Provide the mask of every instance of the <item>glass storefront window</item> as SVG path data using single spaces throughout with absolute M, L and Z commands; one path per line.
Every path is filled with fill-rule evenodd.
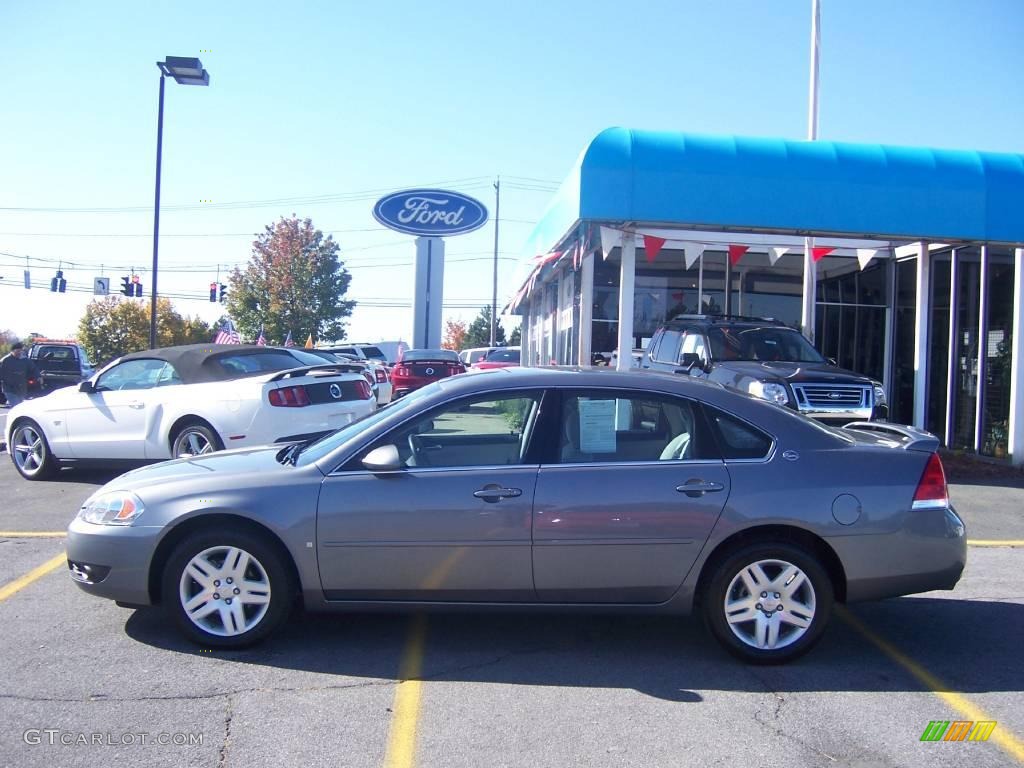
M 861 271 L 857 262 L 848 258 L 831 257 L 824 260 L 825 266 L 820 266 L 816 313 L 816 346 L 824 356 L 836 360 L 841 367 L 866 375 L 881 381 L 884 375 L 884 361 L 886 318 L 886 293 L 888 264 L 880 261 Z
M 950 302 L 951 256 L 950 252 L 932 254 L 932 268 L 931 303 L 928 399 L 925 428 L 944 440 L 946 425 L 947 391 L 950 329 Z
M 1010 398 L 1011 344 L 1013 317 L 1013 293 L 1015 270 L 1011 251 L 990 249 L 987 285 L 988 294 L 986 338 L 983 349 L 986 359 L 982 414 L 981 453 L 999 458 L 1005 458 L 1007 454 L 1008 423 Z
M 978 248 L 958 248 L 957 280 L 956 335 L 954 361 L 954 382 L 953 386 L 954 406 L 952 438 L 952 448 L 974 450 L 976 421 L 976 401 L 978 393 L 978 346 L 980 253 Z
M 895 267 L 894 348 L 892 354 L 893 365 L 890 392 L 890 418 L 894 423 L 913 424 L 914 398 L 914 359 L 916 332 L 915 313 L 917 296 L 916 287 L 917 259 L 913 258 L 896 262 Z

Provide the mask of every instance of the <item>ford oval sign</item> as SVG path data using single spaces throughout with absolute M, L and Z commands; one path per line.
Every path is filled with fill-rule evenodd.
M 378 200 L 373 209 L 374 218 L 386 227 L 407 234 L 431 237 L 440 237 L 467 233 L 483 227 L 489 217 L 484 205 L 475 199 L 456 192 L 433 189 L 415 189 L 392 193 Z

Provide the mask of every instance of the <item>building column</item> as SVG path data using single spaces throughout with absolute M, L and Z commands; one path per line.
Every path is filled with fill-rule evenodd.
M 636 234 L 624 232 L 622 240 L 620 276 L 619 310 L 618 325 L 618 351 L 617 370 L 628 370 L 631 368 L 633 340 Z
M 578 365 L 583 366 L 592 366 L 592 320 L 594 297 L 594 253 L 592 251 L 582 258 L 580 276 L 581 280 L 578 337 Z
M 914 394 L 913 425 L 921 429 L 925 429 L 926 417 L 928 374 L 930 301 L 930 254 L 927 242 L 920 242 L 918 251 L 916 281 L 915 332 L 914 365 Z
M 1024 248 L 1017 248 L 1015 252 L 1014 289 L 1014 307 L 1013 314 L 1011 362 L 1011 391 L 1008 430 L 1008 452 L 1014 465 L 1019 466 L 1024 465 L 1024 372 L 1022 368 L 1024 364 Z
M 813 245 L 813 239 L 808 237 L 805 242 L 801 322 L 802 333 L 813 344 L 815 340 L 816 282 L 816 264 L 813 259 L 812 251 Z

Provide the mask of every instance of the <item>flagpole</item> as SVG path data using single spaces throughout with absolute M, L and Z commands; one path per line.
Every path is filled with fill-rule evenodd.
M 496 346 L 497 310 L 498 253 L 499 243 L 500 186 L 500 175 L 496 180 L 494 184 L 496 200 L 495 205 L 494 228 L 494 246 L 493 269 L 492 292 L 492 305 L 490 331 L 490 347 Z
M 818 132 L 819 53 L 820 31 L 820 13 L 819 0 L 812 0 L 811 51 L 808 120 L 807 125 L 808 141 L 816 141 Z M 805 244 L 801 327 L 804 334 L 813 344 L 815 337 L 816 283 L 816 264 L 813 258 L 813 237 L 805 237 Z

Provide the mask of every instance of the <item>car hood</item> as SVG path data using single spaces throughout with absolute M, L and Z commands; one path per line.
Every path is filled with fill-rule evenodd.
M 813 363 L 770 361 L 761 362 L 749 361 L 730 361 L 717 364 L 716 368 L 732 371 L 760 380 L 774 379 L 786 381 L 790 383 L 817 382 L 868 384 L 874 383 L 869 377 L 825 363 Z

